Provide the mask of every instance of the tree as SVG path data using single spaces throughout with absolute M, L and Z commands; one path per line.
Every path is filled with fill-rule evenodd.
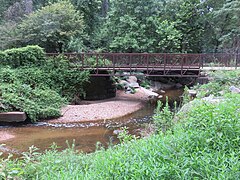
M 214 20 L 214 12 L 219 10 L 222 7 L 225 2 L 225 0 L 205 0 L 200 3 L 200 11 L 202 15 L 201 18 L 201 23 L 203 27 L 204 31 L 201 39 L 202 45 L 201 50 L 202 48 L 202 52 L 218 52 L 220 51 L 219 48 L 220 41 L 218 36 L 216 32 L 216 23 Z
M 164 2 L 156 0 L 151 0 L 147 1 L 143 0 L 126 0 L 120 1 L 114 0 L 110 5 L 110 10 L 107 17 L 104 29 L 102 32 L 106 34 L 102 37 L 107 45 L 107 50 L 119 52 L 156 52 L 177 51 L 178 45 L 175 46 L 175 42 L 177 42 L 180 35 L 178 34 L 176 35 L 178 32 L 170 21 L 165 21 L 161 18 L 164 7 Z M 170 27 L 166 26 L 167 23 Z M 169 45 L 165 44 L 166 41 Z M 171 47 L 168 46 L 171 44 Z
M 220 47 L 226 49 L 230 50 L 232 52 L 236 52 L 240 50 L 240 1 L 238 0 L 227 0 L 227 2 L 218 10 L 214 12 L 214 19 L 216 32 L 218 36 L 220 43 Z
M 4 0 L 0 0 L 0 5 L 1 3 L 0 10 L 0 21 L 1 23 L 4 19 L 4 13 L 9 7 L 10 6 L 14 4 L 14 3 L 18 1 L 16 0 L 6 0 L 8 1 Z
M 84 36 L 84 26 L 83 17 L 75 8 L 69 1 L 61 1 L 56 3 L 50 4 L 36 11 L 28 16 L 19 24 L 17 32 L 20 38 L 20 45 L 26 45 L 31 44 L 38 45 L 44 48 L 48 52 L 62 52 L 67 49 L 69 41 L 73 38 L 76 37 L 80 38 Z

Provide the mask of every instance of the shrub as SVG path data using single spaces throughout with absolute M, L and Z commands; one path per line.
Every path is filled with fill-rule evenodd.
M 42 65 L 45 58 L 45 53 L 42 48 L 41 48 L 38 46 L 25 46 L 27 47 L 8 49 L 10 50 L 6 50 L 3 52 L 7 55 L 7 59 L 6 64 L 14 68 L 16 68 L 22 66 L 30 66 L 35 65 L 33 66 L 38 66 Z
M 3 51 L 0 51 L 0 65 L 6 65 L 7 58 L 8 58 L 7 54 Z
M 0 111 L 22 111 L 26 112 L 29 118 L 33 121 L 34 121 L 45 118 L 56 117 L 60 116 L 60 109 L 66 102 L 66 100 L 59 95 L 59 94 L 52 90 L 48 89 L 32 88 L 28 85 L 26 84 L 22 84 L 18 82 L 16 82 L 13 84 L 6 83 L 0 84 L 0 101 L 1 99 L 2 108 L 0 108 Z
M 89 71 L 83 71 L 73 68 L 68 60 L 63 56 L 59 56 L 55 58 L 49 58 L 46 62 L 46 63 L 42 68 L 45 74 L 49 76 L 48 83 L 48 84 L 50 88 L 55 90 L 60 94 L 65 97 L 70 101 L 75 97 L 73 96 L 85 96 L 85 93 L 83 88 L 84 84 L 84 83 L 88 82 L 89 78 Z
M 67 59 L 61 56 L 53 59 L 49 58 L 50 59 L 45 58 L 42 49 L 36 46 L 30 46 L 23 48 L 13 49 L 7 50 L 3 53 L 3 57 L 7 56 L 7 67 L 6 64 L 0 63 L 5 66 L 0 66 L 0 111 L 25 111 L 33 122 L 34 121 L 45 118 L 60 116 L 60 109 L 67 101 L 72 101 L 76 96 L 80 97 L 85 95 L 83 87 L 83 84 L 88 81 L 89 75 L 89 71 L 80 71 L 73 68 Z

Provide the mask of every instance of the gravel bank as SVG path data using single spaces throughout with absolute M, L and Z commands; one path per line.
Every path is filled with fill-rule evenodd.
M 47 121 L 50 123 L 65 123 L 84 122 L 88 122 L 95 121 L 112 119 L 122 117 L 132 113 L 139 110 L 144 107 L 144 105 L 147 101 L 149 96 L 140 89 L 134 94 L 126 94 L 126 93 L 122 91 L 118 91 L 116 97 L 110 99 L 98 101 L 83 101 L 81 105 L 69 105 L 63 108 L 62 111 L 62 117 Z

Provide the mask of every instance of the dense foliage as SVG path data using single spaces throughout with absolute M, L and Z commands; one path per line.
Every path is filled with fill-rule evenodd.
M 24 158 L 20 160 L 1 159 L 1 165 L 2 172 L 0 176 L 6 179 L 8 178 L 39 179 L 71 179 L 240 179 L 239 145 L 240 141 L 240 113 L 239 108 L 240 98 L 240 94 L 233 94 L 228 92 L 222 97 L 225 99 L 217 103 L 213 103 L 197 99 L 193 101 L 195 105 L 182 114 L 178 115 L 180 118 L 178 122 L 171 124 L 171 130 L 164 129 L 164 134 L 160 130 L 158 134 L 139 140 L 131 140 L 105 150 L 99 150 L 92 154 L 85 155 L 76 153 L 74 147 L 61 152 L 57 151 L 56 146 L 51 150 L 44 153 L 38 153 L 35 148 L 31 147 L 29 152 L 23 154 Z M 164 112 L 156 111 L 162 115 L 166 115 L 164 119 L 156 114 L 155 119 L 161 118 L 162 121 L 173 117 L 168 113 L 169 109 L 165 109 Z M 225 73 L 221 79 L 235 79 L 234 75 L 230 73 Z M 226 89 L 223 84 L 222 89 Z M 239 74 L 239 71 L 234 72 Z
M 47 52 L 76 51 L 87 51 L 142 52 L 192 52 L 196 53 L 201 52 L 219 52 L 226 51 L 237 52 L 240 46 L 239 39 L 239 14 L 240 4 L 238 0 L 229 1 L 221 0 L 153 0 L 146 1 L 142 0 L 125 0 L 121 1 L 115 0 L 31 0 L 12 0 L 10 1 L 3 1 L 0 10 L 1 19 L 0 32 L 0 48 L 5 49 L 11 47 L 30 45 L 39 45 L 44 48 Z
M 83 90 L 84 83 L 88 81 L 88 72 L 85 71 L 81 72 L 72 68 L 69 62 L 63 57 L 49 58 L 45 57 L 45 54 L 42 49 L 37 46 L 28 46 L 28 47 L 12 49 L 0 52 L 0 57 L 2 61 L 0 61 L 0 111 L 23 111 L 27 113 L 29 118 L 33 121 L 39 120 L 40 119 L 60 116 L 60 108 L 69 101 L 71 102 L 74 98 L 84 96 L 84 88 Z
M 38 66 L 42 65 L 45 58 L 45 53 L 42 48 L 41 48 L 37 46 L 26 46 L 28 47 L 19 48 L 15 48 L 6 50 L 2 52 L 0 52 L 0 61 L 1 65 L 5 65 L 10 66 L 14 68 L 17 68 L 23 66 Z
M 17 34 L 19 35 L 19 39 L 20 43 L 24 45 L 31 44 L 36 44 L 44 47 L 47 52 L 63 52 L 63 50 L 68 48 L 68 45 L 71 39 L 71 38 L 82 37 L 83 35 L 84 26 L 83 21 L 83 17 L 76 10 L 72 4 L 66 1 L 61 1 L 50 5 L 46 6 L 39 10 L 31 14 L 20 23 L 18 27 Z

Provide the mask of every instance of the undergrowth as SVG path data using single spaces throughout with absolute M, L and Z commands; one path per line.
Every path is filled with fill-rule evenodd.
M 211 80 L 209 83 L 202 85 L 195 86 L 195 87 L 193 88 L 198 90 L 198 96 L 199 98 L 211 95 L 217 96 L 221 96 L 225 93 L 228 93 L 229 91 L 230 86 L 240 86 L 240 70 L 236 70 L 232 71 L 222 71 L 210 72 L 208 73 Z

